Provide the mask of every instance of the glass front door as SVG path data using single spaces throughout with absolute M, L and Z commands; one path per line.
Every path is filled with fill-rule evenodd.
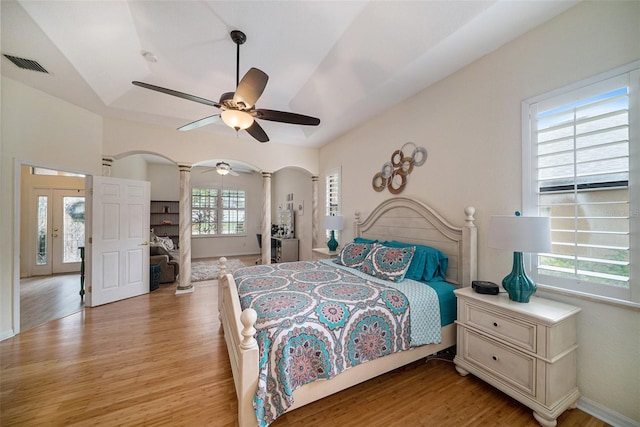
M 35 243 L 33 275 L 45 275 L 80 271 L 80 247 L 84 246 L 85 234 L 85 205 L 84 190 L 75 190 L 47 189 L 37 192 L 35 199 L 36 206 L 35 233 L 34 239 Z

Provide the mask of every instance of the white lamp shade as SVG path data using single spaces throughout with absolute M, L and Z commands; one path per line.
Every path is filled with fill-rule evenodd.
M 221 112 L 221 117 L 224 123 L 229 126 L 237 130 L 242 130 L 246 129 L 252 125 L 254 121 L 253 117 L 249 114 L 243 111 L 237 110 L 226 110 Z
M 328 230 L 342 230 L 343 228 L 343 217 L 338 215 L 334 216 L 326 216 L 324 222 L 324 228 Z
M 519 252 L 542 253 L 551 251 L 550 221 L 548 217 L 505 216 L 492 216 L 490 221 L 488 247 Z

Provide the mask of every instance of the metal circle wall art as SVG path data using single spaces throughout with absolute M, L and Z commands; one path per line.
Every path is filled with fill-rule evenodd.
M 427 156 L 427 150 L 423 147 L 417 147 L 413 142 L 407 142 L 399 150 L 395 150 L 391 156 L 391 161 L 385 162 L 380 171 L 373 176 L 372 183 L 373 189 L 377 192 L 382 192 L 386 186 L 391 194 L 399 194 L 404 189 L 408 177 L 415 167 L 421 166 L 426 162 Z M 410 156 L 406 156 L 408 149 L 412 150 Z

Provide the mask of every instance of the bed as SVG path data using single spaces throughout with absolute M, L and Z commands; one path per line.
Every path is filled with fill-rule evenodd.
M 460 216 L 461 227 L 454 226 L 425 204 L 403 197 L 396 197 L 382 202 L 365 219 L 361 219 L 359 213 L 355 214 L 354 228 L 356 241 L 386 242 L 393 241 L 405 244 L 427 246 L 446 254 L 447 266 L 442 275 L 448 284 L 458 287 L 470 286 L 477 273 L 477 233 L 473 217 L 475 210 L 471 207 L 466 208 L 464 214 Z M 257 312 L 252 308 L 241 309 L 243 304 L 248 307 L 249 296 L 245 296 L 242 304 L 237 285 L 241 282 L 241 292 L 247 288 L 247 277 L 258 273 L 257 268 L 267 269 L 271 278 L 284 274 L 283 270 L 299 269 L 305 266 L 305 262 L 279 264 L 275 266 L 259 266 L 242 269 L 234 274 L 239 275 L 238 282 L 232 274 L 226 274 L 224 256 L 220 261 L 219 292 L 218 299 L 219 315 L 229 355 L 238 401 L 238 423 L 240 427 L 267 425 L 272 418 L 267 417 L 267 422 L 257 420 L 254 399 L 262 400 L 264 396 L 256 393 L 259 381 L 264 385 L 265 375 L 259 369 L 265 366 L 265 360 L 261 359 L 258 340 L 263 347 L 265 341 L 256 330 Z M 394 350 L 401 350 L 362 363 L 350 364 L 327 378 L 297 386 L 288 397 L 287 405 L 279 410 L 287 412 L 455 345 L 456 341 L 455 323 L 451 322 L 439 329 L 439 342 L 417 346 L 395 339 Z M 331 267 L 326 260 L 307 262 L 306 266 L 319 269 L 323 275 Z M 400 312 L 397 319 L 398 324 L 406 321 Z M 395 295 L 393 290 L 380 288 L 389 295 Z M 331 275 L 343 274 L 332 270 Z M 305 274 L 316 274 L 305 270 Z

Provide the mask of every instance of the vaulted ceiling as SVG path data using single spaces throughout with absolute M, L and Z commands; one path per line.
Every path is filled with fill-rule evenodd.
M 269 75 L 269 81 L 256 107 L 300 113 L 320 118 L 321 126 L 311 127 L 259 121 L 273 142 L 306 146 L 321 146 L 495 49 L 573 6 L 577 1 L 241 1 L 55 1 L 3 1 L 1 5 L 2 32 L 1 53 L 37 61 L 48 73 L 20 69 L 3 56 L 1 67 L 3 75 L 104 116 L 127 119 L 176 128 L 190 122 L 220 112 L 216 108 L 136 87 L 130 81 L 137 80 L 217 101 L 222 93 L 234 91 L 236 82 L 236 46 L 229 36 L 231 30 L 240 29 L 248 36 L 240 51 L 240 78 L 251 67 L 257 67 Z M 193 131 L 233 135 L 234 131 L 220 122 Z

